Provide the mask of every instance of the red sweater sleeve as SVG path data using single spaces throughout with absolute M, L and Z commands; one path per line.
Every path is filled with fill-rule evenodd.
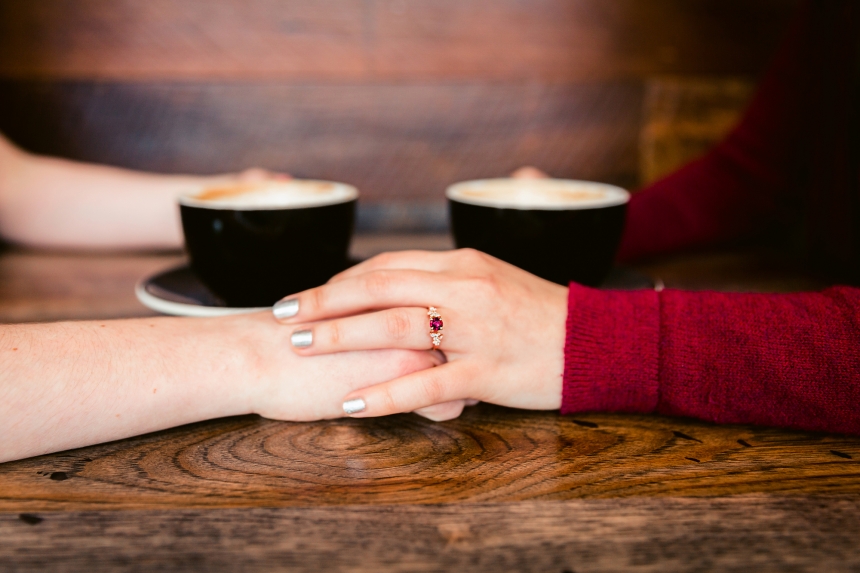
M 856 189 L 856 167 L 847 159 L 852 139 L 849 120 L 856 106 L 851 87 L 855 66 L 856 21 L 860 13 L 853 0 L 834 2 L 805 2 L 798 11 L 787 34 L 741 121 L 717 147 L 701 158 L 636 193 L 629 204 L 626 230 L 619 249 L 619 260 L 625 261 L 652 255 L 709 246 L 746 238 L 775 222 L 792 227 L 807 225 L 811 243 L 836 244 L 836 252 L 851 243 L 851 220 Z M 820 242 L 817 233 L 826 236 Z
M 572 284 L 569 297 L 562 412 L 605 411 L 652 413 L 694 417 L 718 423 L 745 423 L 844 433 L 860 434 L 860 289 L 837 287 L 820 292 L 779 295 L 671 291 L 600 291 Z

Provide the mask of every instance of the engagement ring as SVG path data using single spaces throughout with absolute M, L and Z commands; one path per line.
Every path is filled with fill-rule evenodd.
M 430 330 L 429 334 L 431 338 L 433 349 L 438 349 L 441 344 L 443 336 L 442 330 L 443 324 L 441 315 L 436 308 L 431 306 L 428 309 L 429 322 Z

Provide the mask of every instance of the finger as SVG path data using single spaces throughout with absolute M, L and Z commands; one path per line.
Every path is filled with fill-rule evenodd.
M 419 409 L 412 412 L 433 421 L 439 422 L 454 419 L 460 416 L 466 404 L 464 400 L 456 400 Z
M 303 355 L 315 355 L 358 350 L 368 350 L 392 348 L 401 349 L 426 350 L 432 347 L 429 318 L 427 309 L 415 307 L 391 309 L 300 326 L 291 334 L 291 344 L 297 353 Z
M 413 307 L 444 306 L 441 301 L 448 300 L 450 291 L 457 288 L 457 281 L 433 272 L 410 270 L 378 270 L 305 291 L 276 303 L 273 308 L 274 317 L 284 323 L 311 322 L 355 314 L 368 311 L 400 307 Z
M 519 179 L 536 179 L 549 178 L 549 175 L 543 171 L 532 166 L 523 166 L 514 171 L 511 175 L 511 177 Z
M 447 269 L 446 259 L 450 256 L 450 252 L 416 251 L 399 251 L 382 253 L 345 270 L 330 279 L 329 283 L 335 282 L 376 270 L 389 269 L 408 269 L 438 272 Z
M 342 396 L 368 386 L 384 382 L 425 369 L 441 365 L 445 361 L 440 352 L 401 350 L 377 350 L 309 357 L 302 362 L 301 370 L 304 374 L 296 378 L 295 373 L 283 372 L 266 392 L 259 393 L 259 401 L 252 406 L 252 411 L 265 417 L 293 421 L 308 421 L 341 417 L 343 413 L 341 401 Z M 302 379 L 318 381 L 312 384 L 295 382 Z
M 307 397 L 315 403 L 334 403 L 335 413 L 340 412 L 340 398 L 343 394 L 388 381 L 430 368 L 438 367 L 446 363 L 440 352 L 387 349 L 385 350 L 364 351 L 345 354 L 320 356 L 309 358 L 302 366 L 303 371 L 309 373 L 308 379 L 318 379 L 320 384 L 294 384 L 289 382 L 293 377 L 290 372 L 285 372 L 278 386 L 278 391 L 288 401 L 290 395 Z M 336 395 L 328 396 L 332 391 Z
M 479 400 L 471 399 L 467 399 L 463 402 L 465 402 L 465 406 L 469 407 L 474 406 L 480 403 L 480 401 Z
M 350 393 L 345 399 L 343 404 L 344 414 L 354 417 L 372 417 L 413 411 L 456 400 L 462 400 L 471 394 L 470 382 L 474 379 L 470 367 L 464 361 L 454 361 L 441 366 L 414 373 L 380 384 Z

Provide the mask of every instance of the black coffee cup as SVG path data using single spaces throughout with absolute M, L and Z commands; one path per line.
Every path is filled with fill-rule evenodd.
M 230 307 L 269 307 L 284 296 L 323 284 L 332 276 L 346 268 L 349 245 L 353 229 L 358 192 L 354 187 L 340 183 L 310 180 L 252 182 L 207 189 L 181 197 L 179 201 L 185 242 L 192 270 L 209 288 Z
M 623 230 L 629 193 L 619 187 L 593 182 L 553 179 L 526 179 L 504 178 L 462 182 L 449 187 L 446 192 L 453 235 L 457 248 L 474 248 L 510 263 L 548 280 L 565 285 L 572 281 L 595 287 L 605 279 L 611 269 Z

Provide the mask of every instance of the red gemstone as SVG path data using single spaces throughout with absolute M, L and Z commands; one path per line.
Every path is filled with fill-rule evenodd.
M 439 318 L 431 318 L 430 322 L 430 326 L 431 330 L 435 332 L 441 330 L 441 329 L 443 325 L 443 321 Z

